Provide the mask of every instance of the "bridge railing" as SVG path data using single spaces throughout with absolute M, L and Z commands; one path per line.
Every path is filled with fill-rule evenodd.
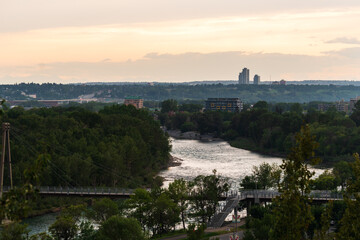
M 41 192 L 39 193 L 41 193 L 47 194 L 45 193 L 52 194 L 74 194 L 78 195 L 78 194 L 99 195 L 106 195 L 104 194 L 113 195 L 130 195 L 134 193 L 134 189 L 117 188 L 103 187 L 64 187 L 46 186 L 42 186 L 37 189 Z

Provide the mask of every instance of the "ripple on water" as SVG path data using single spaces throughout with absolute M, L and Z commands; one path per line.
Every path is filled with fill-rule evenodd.
M 225 177 L 229 178 L 230 182 L 238 184 L 239 180 L 245 176 L 251 174 L 253 167 L 265 162 L 271 164 L 275 163 L 279 165 L 283 162 L 281 158 L 265 156 L 242 149 L 232 147 L 226 141 L 207 142 L 203 142 L 196 140 L 186 140 L 172 139 L 172 150 L 171 154 L 175 157 L 182 159 L 181 165 L 172 167 L 158 174 L 166 179 L 165 186 L 175 179 L 183 178 L 187 180 L 190 180 L 199 175 L 207 175 L 212 174 L 213 169 L 216 169 L 218 173 Z M 325 170 L 321 169 L 314 169 L 317 176 Z

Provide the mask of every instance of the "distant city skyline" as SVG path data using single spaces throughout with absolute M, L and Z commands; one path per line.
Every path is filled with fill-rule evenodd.
M 208 80 L 236 80 L 236 74 L 245 66 L 250 69 L 256 69 L 256 74 L 262 77 L 260 82 L 286 80 L 292 81 L 305 80 L 360 80 L 360 30 L 353 25 L 360 21 L 360 2 L 356 0 L 301 1 L 275 0 L 226 0 L 222 1 L 208 0 L 191 1 L 187 0 L 149 0 L 111 0 L 97 1 L 93 0 L 61 1 L 35 0 L 15 0 L 0 2 L 0 83 L 43 82 L 69 83 L 90 82 L 182 82 Z

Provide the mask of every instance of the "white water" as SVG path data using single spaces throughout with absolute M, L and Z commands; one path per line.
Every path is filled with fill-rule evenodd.
M 239 182 L 243 177 L 252 173 L 253 166 L 258 166 L 262 163 L 276 164 L 280 165 L 282 162 L 282 158 L 264 156 L 253 152 L 233 147 L 224 141 L 203 142 L 196 140 L 181 140 L 172 138 L 172 155 L 183 160 L 180 166 L 171 167 L 166 170 L 161 172 L 159 175 L 165 178 L 164 186 L 166 186 L 175 179 L 183 178 L 189 180 L 199 175 L 208 175 L 212 174 L 213 169 L 216 169 L 218 174 L 229 179 L 232 184 L 233 182 L 233 188 L 237 188 Z M 323 169 L 313 169 L 317 176 L 323 172 Z

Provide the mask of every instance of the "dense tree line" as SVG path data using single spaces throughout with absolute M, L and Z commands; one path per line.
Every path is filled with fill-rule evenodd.
M 11 143 L 13 166 L 13 177 L 16 185 L 24 183 L 24 171 L 30 171 L 42 162 L 43 167 L 38 184 L 45 186 L 108 186 L 134 187 L 146 185 L 150 186 L 158 180 L 155 176 L 159 170 L 167 166 L 170 148 L 169 141 L 161 129 L 159 124 L 147 110 L 138 110 L 131 106 L 112 105 L 106 107 L 98 112 L 89 111 L 81 107 L 55 108 L 40 108 L 28 110 L 18 107 L 6 110 L 1 119 L 2 122 L 11 122 Z
M 97 200 L 89 207 L 83 204 L 74 205 L 64 208 L 57 217 L 55 222 L 49 227 L 49 231 L 32 236 L 29 238 L 33 240 L 42 239 L 56 240 L 65 239 L 87 240 L 108 239 L 147 239 L 151 236 L 155 238 L 174 231 L 177 224 L 182 223 L 183 232 L 187 231 L 185 224 L 190 217 L 204 224 L 197 224 L 197 230 L 194 225 L 190 224 L 188 234 L 190 239 L 198 240 L 202 239 L 204 233 L 205 225 L 215 213 L 215 211 L 218 206 L 222 194 L 228 191 L 229 185 L 225 179 L 218 175 L 215 170 L 212 175 L 196 177 L 193 181 L 187 182 L 182 179 L 178 179 L 171 183 L 168 189 L 164 189 L 157 187 L 152 188 L 150 191 L 140 188 L 136 190 L 130 199 L 117 201 L 116 202 L 106 198 Z M 22 217 L 14 213 L 8 216 L 15 221 L 0 231 L 0 239 L 30 239 L 25 235 L 29 232 L 24 225 L 20 225 L 18 221 Z M 11 206 L 19 206 L 20 201 L 16 201 L 7 194 L 4 198 L 8 202 L 12 202 Z M 6 204 L 1 204 L 0 210 L 5 210 L 6 214 L 11 211 Z M 100 227 L 95 230 L 94 224 Z M 25 202 L 21 201 L 23 207 Z
M 295 141 L 294 137 L 296 132 L 300 130 L 301 125 L 305 124 L 309 124 L 312 133 L 320 144 L 317 153 L 326 163 L 333 161 L 350 160 L 353 152 L 360 152 L 360 104 L 357 104 L 355 109 L 351 116 L 346 116 L 344 112 L 339 112 L 332 108 L 326 112 L 320 112 L 315 109 L 313 104 L 285 103 L 270 104 L 264 101 L 259 101 L 251 108 L 247 107 L 241 113 L 232 113 L 216 111 L 194 112 L 179 111 L 175 113 L 158 113 L 161 124 L 166 126 L 169 129 L 178 129 L 183 132 L 190 131 L 197 131 L 203 134 L 212 134 L 217 137 L 220 137 L 228 141 L 234 146 L 273 155 L 285 156 L 290 150 Z
M 296 142 L 290 153 L 280 166 L 283 177 L 274 187 L 272 180 L 275 179 L 271 173 L 276 173 L 278 169 L 265 164 L 258 168 L 255 168 L 251 177 L 258 182 L 267 182 L 263 186 L 278 188 L 276 189 L 282 194 L 275 198 L 271 205 L 259 205 L 251 207 L 246 223 L 246 230 L 244 236 L 244 240 L 283 239 L 315 239 L 319 240 L 324 239 L 352 239 L 358 239 L 360 235 L 358 220 L 360 216 L 358 211 L 360 200 L 359 196 L 360 164 L 359 154 L 354 154 L 354 162 L 349 164 L 351 175 L 346 181 L 345 186 L 342 190 L 344 201 L 336 201 L 318 205 L 312 204 L 312 199 L 309 195 L 313 186 L 311 177 L 315 174 L 308 169 L 308 164 L 317 164 L 320 159 L 316 157 L 315 150 L 319 146 L 314 137 L 310 133 L 310 128 L 307 126 L 301 129 L 300 133 L 296 134 Z M 244 187 L 244 181 L 240 184 Z M 330 229 L 331 223 L 334 226 Z
M 278 86 L 270 85 L 243 85 L 233 84 L 229 85 L 217 84 L 156 84 L 152 86 L 147 84 L 129 84 L 114 85 L 104 84 L 100 85 L 80 84 L 34 84 L 36 83 L 27 84 L 23 83 L 14 85 L 0 85 L 0 96 L 8 100 L 32 99 L 26 95 L 36 94 L 38 99 L 75 99 L 83 95 L 90 95 L 96 98 L 115 99 L 124 98 L 130 96 L 140 96 L 146 100 L 155 100 L 160 101 L 172 98 L 179 100 L 185 99 L 200 100 L 204 100 L 211 97 L 239 97 L 245 102 L 250 103 L 254 103 L 261 100 L 272 102 L 295 102 L 324 101 L 337 101 L 341 99 L 348 99 L 353 98 L 359 95 L 360 87 L 356 86 L 316 85 L 282 85 Z

